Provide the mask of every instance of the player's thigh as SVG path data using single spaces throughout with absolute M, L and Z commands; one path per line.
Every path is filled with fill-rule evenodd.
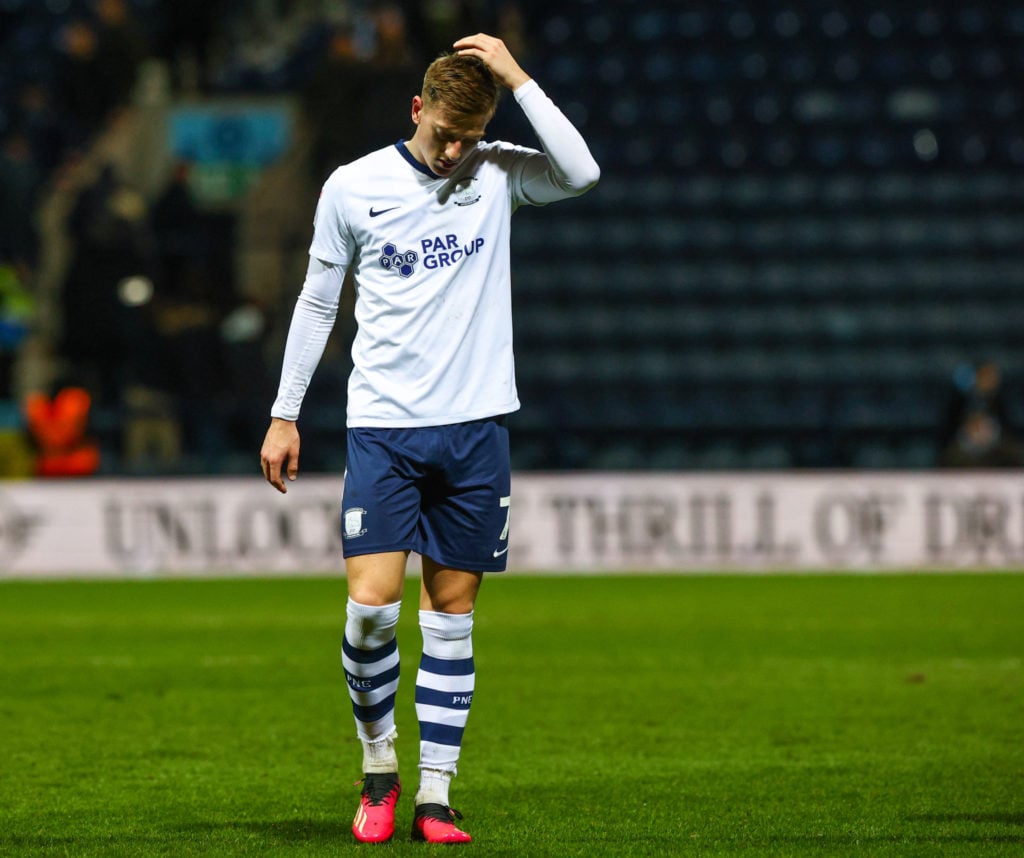
M 420 605 L 421 610 L 453 614 L 465 614 L 473 610 L 483 577 L 483 573 L 449 568 L 440 564 L 425 555 L 422 559 L 423 573 L 421 582 Z
M 355 555 L 346 559 L 346 571 L 349 597 L 359 604 L 374 606 L 392 604 L 401 600 L 403 594 L 408 552 L 404 551 L 387 552 Z

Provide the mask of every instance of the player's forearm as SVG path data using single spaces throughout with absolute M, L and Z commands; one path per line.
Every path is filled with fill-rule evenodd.
M 297 420 L 305 392 L 323 353 L 337 315 L 338 303 L 344 272 L 337 266 L 326 266 L 314 259 L 311 263 L 302 291 L 298 297 L 288 333 L 278 394 L 271 411 L 272 416 L 292 421 Z
M 515 97 L 534 129 L 550 164 L 551 171 L 558 187 L 568 195 L 578 195 L 584 193 L 596 184 L 600 177 L 600 169 L 581 134 L 563 113 L 532 79 L 515 90 Z

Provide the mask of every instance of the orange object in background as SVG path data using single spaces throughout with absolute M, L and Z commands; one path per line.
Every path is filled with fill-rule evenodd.
M 29 431 L 38 448 L 35 471 L 38 476 L 56 477 L 92 475 L 99 468 L 99 449 L 96 443 L 86 437 L 91 403 L 91 395 L 82 388 L 70 387 L 60 390 L 52 399 L 41 393 L 32 393 L 26 398 L 25 409 Z

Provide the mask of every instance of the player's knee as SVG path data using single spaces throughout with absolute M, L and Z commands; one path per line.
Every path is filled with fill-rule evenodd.
M 450 586 L 437 586 L 436 578 L 430 586 L 425 586 L 421 595 L 421 609 L 449 615 L 464 615 L 471 614 L 474 609 L 477 590 L 474 586 L 469 588 Z
M 474 600 L 471 596 L 453 595 L 445 595 L 440 597 L 435 596 L 431 598 L 431 603 L 430 610 L 443 614 L 454 615 L 465 615 L 472 614 L 474 607 Z
M 350 596 L 347 603 L 345 636 L 350 645 L 358 649 L 375 649 L 390 641 L 394 636 L 400 613 L 401 602 L 381 605 L 369 605 L 362 603 Z
M 402 593 L 391 588 L 383 588 L 371 582 L 357 585 L 350 581 L 348 589 L 349 598 L 359 604 L 370 607 L 382 607 L 400 601 Z

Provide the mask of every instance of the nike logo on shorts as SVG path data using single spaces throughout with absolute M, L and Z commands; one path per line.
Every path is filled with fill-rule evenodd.
M 384 209 L 376 210 L 371 206 L 369 212 L 369 216 L 373 218 L 386 213 L 397 209 L 401 207 L 400 205 Z
M 507 545 L 504 549 L 500 550 L 495 550 L 492 557 L 497 558 L 503 555 L 508 552 L 509 548 Z

